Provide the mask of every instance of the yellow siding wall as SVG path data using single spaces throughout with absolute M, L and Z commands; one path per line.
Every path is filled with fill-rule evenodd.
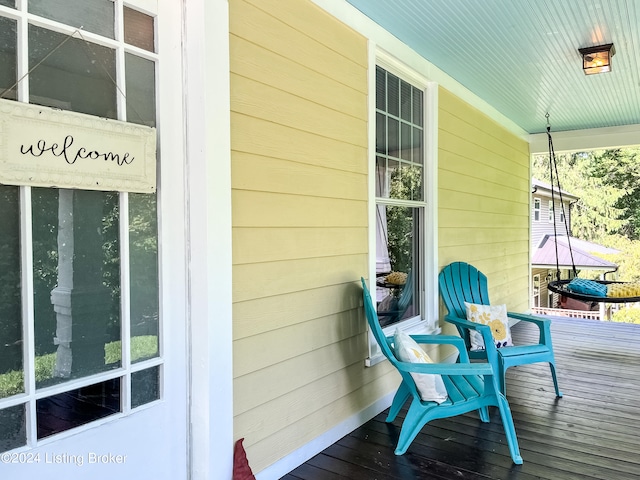
M 355 414 L 397 386 L 397 378 L 386 364 L 366 369 L 367 341 L 358 282 L 368 272 L 367 175 L 367 41 L 310 2 L 298 0 L 230 0 L 230 26 L 233 236 L 234 396 L 234 426 L 236 438 L 246 437 L 244 444 L 253 472 L 258 472 Z
M 529 225 L 530 173 L 529 146 L 526 141 L 511 133 L 445 89 L 439 88 L 439 169 L 439 225 L 438 232 L 440 268 L 454 261 L 465 261 L 473 264 L 488 277 L 491 303 L 506 303 L 509 311 L 526 311 L 529 307 Z

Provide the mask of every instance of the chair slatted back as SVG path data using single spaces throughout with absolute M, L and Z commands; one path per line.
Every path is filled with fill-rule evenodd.
M 490 304 L 487 283 L 487 277 L 473 266 L 464 262 L 454 262 L 443 268 L 439 275 L 439 288 L 441 296 L 449 314 L 461 318 L 466 318 L 466 311 L 464 302 L 488 305 Z M 469 334 L 468 330 L 458 328 L 460 334 L 464 339 L 468 347 L 470 345 Z
M 444 302 L 449 314 L 464 318 L 466 314 L 464 302 L 488 305 L 490 304 L 486 276 L 472 265 L 462 262 L 454 262 L 444 268 L 439 275 L 439 289 Z

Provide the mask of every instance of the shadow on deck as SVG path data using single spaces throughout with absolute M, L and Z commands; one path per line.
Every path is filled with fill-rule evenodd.
M 507 375 L 507 396 L 511 407 L 524 464 L 519 466 L 512 464 L 498 412 L 493 410 L 490 423 L 482 424 L 475 413 L 431 422 L 423 430 L 403 457 L 393 455 L 402 419 L 386 425 L 386 411 L 377 416 L 287 475 L 283 479 L 330 480 L 334 479 L 369 480 L 453 479 L 466 480 L 486 479 L 517 480 L 547 479 L 552 480 L 638 480 L 640 474 L 640 325 L 601 322 L 571 318 L 553 318 L 552 331 L 562 399 L 556 399 L 547 363 L 509 368 Z M 532 325 L 519 323 L 512 330 L 515 344 L 533 342 L 537 331 Z

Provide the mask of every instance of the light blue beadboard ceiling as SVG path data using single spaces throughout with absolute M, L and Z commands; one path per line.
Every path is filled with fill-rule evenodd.
M 546 132 L 545 113 L 549 112 L 552 131 L 558 131 L 640 124 L 640 0 L 346 0 L 355 7 L 529 133 Z M 616 52 L 612 60 L 613 72 L 587 76 L 582 71 L 582 60 L 578 48 L 614 43 Z

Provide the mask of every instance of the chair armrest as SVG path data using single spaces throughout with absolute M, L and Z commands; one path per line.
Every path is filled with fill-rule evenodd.
M 424 335 L 421 334 L 417 335 L 408 335 L 419 344 L 445 344 L 460 345 L 464 349 L 466 348 L 463 340 L 459 336 L 451 335 Z
M 399 370 L 409 373 L 429 374 L 452 375 L 494 375 L 492 364 L 488 363 L 412 363 L 397 361 L 396 365 Z
M 446 344 L 455 346 L 457 348 L 459 355 L 459 362 L 464 363 L 469 363 L 468 352 L 467 354 L 466 346 L 463 339 L 458 336 L 450 335 L 411 335 L 409 336 L 419 344 Z
M 484 341 L 487 358 L 490 363 L 497 364 L 498 358 L 498 351 L 495 345 L 490 326 L 469 321 L 460 317 L 450 315 L 446 315 L 444 320 L 459 327 L 477 331 L 482 335 Z
M 551 320 L 542 318 L 535 316 L 531 315 L 512 312 L 507 312 L 508 317 L 514 318 L 523 321 L 529 322 L 535 324 L 538 328 L 540 332 L 539 337 L 539 343 L 545 345 L 550 345 L 551 339 L 551 335 L 550 330 Z
M 468 363 L 469 361 L 466 347 L 462 338 L 452 335 L 408 335 L 419 344 L 433 344 L 431 345 L 448 344 L 453 345 L 458 349 L 460 356 L 460 361 Z M 387 342 L 390 346 L 393 344 L 393 336 L 387 336 L 386 338 Z
M 541 327 L 545 324 L 550 324 L 551 320 L 532 315 L 513 312 L 507 312 L 508 317 L 516 318 L 516 319 L 529 322 L 534 323 L 540 327 Z
M 484 326 L 470 321 L 465 318 L 463 318 L 451 315 L 445 315 L 445 321 L 454 324 L 463 328 L 478 330 L 479 325 L 481 327 Z

